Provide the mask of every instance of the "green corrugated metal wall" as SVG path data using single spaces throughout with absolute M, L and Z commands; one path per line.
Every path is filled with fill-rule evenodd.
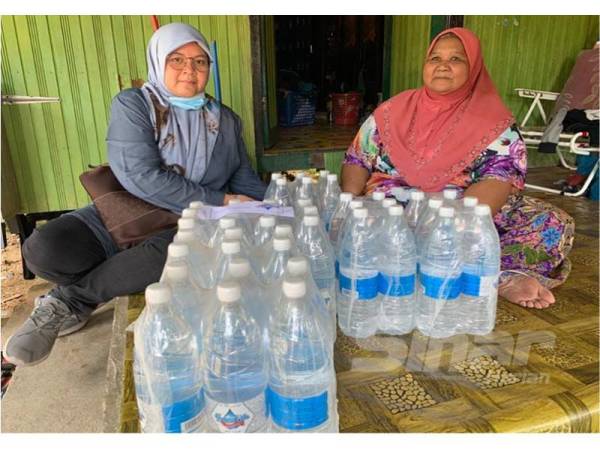
M 120 89 L 130 87 L 133 80 L 146 78 L 145 46 L 152 33 L 149 16 L 2 16 L 2 94 L 61 97 L 61 104 L 2 106 L 2 120 L 18 186 L 19 210 L 23 212 L 51 211 L 75 208 L 87 204 L 89 200 L 78 179 L 79 174 L 90 165 L 106 161 L 105 136 L 111 99 Z M 241 116 L 244 126 L 244 137 L 251 159 L 255 161 L 252 81 L 251 76 L 250 25 L 248 16 L 159 16 L 160 24 L 181 21 L 198 27 L 209 41 L 216 40 L 218 45 L 223 101 Z M 212 80 L 206 91 L 213 93 Z
M 423 61 L 429 42 L 431 22 L 431 16 L 394 16 L 392 23 L 392 34 L 390 66 L 390 94 L 392 96 L 404 90 L 419 87 L 422 82 L 421 74 Z
M 501 96 L 516 117 L 520 119 L 524 116 L 529 104 L 518 96 L 513 89 L 521 87 L 560 92 L 569 75 L 578 54 L 582 49 L 591 48 L 598 38 L 598 16 L 465 16 L 464 26 L 475 32 L 481 40 L 486 66 Z M 540 120 L 537 114 L 531 119 Z

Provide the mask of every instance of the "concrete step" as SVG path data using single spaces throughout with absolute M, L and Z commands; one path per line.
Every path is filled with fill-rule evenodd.
M 1 420 L 3 432 L 24 432 L 28 433 L 45 432 L 104 432 L 104 420 L 105 398 L 108 388 L 107 370 L 112 337 L 114 300 L 95 311 L 87 325 L 79 331 L 70 335 L 58 338 L 51 354 L 46 360 L 36 366 L 26 367 L 17 367 L 2 402 Z M 52 285 L 34 286 L 28 293 L 27 301 L 16 310 L 7 322 L 2 324 L 2 344 L 27 319 L 33 307 L 33 300 L 36 296 L 46 292 Z

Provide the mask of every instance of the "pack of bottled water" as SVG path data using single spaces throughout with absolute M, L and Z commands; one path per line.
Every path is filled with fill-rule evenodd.
M 457 334 L 487 334 L 493 330 L 497 303 L 497 288 L 500 271 L 500 247 L 498 234 L 493 222 L 489 206 L 477 204 L 477 199 L 469 196 L 459 201 L 456 189 L 447 189 L 426 198 L 423 192 L 414 190 L 394 195 L 408 200 L 406 208 L 378 192 L 367 198 L 341 197 L 338 206 L 344 217 L 330 234 L 336 257 L 336 276 L 338 280 L 337 304 L 338 324 L 343 333 L 354 338 L 366 338 L 378 332 L 397 335 L 409 333 L 416 328 L 425 335 L 435 338 L 444 338 Z
M 160 280 L 146 289 L 146 307 L 134 325 L 134 376 L 142 432 L 337 432 L 339 427 L 333 352 L 336 330 L 336 289 L 334 249 L 329 240 L 320 205 L 324 205 L 332 211 L 337 207 L 321 201 L 319 184 L 302 181 L 292 195 L 284 177 L 274 177 L 272 192 L 265 202 L 234 203 L 220 208 L 195 203 L 185 210 L 178 224 L 178 232 L 168 249 L 167 260 Z M 331 183 L 324 182 L 323 197 L 333 196 Z M 296 207 L 301 208 L 299 216 L 293 213 Z

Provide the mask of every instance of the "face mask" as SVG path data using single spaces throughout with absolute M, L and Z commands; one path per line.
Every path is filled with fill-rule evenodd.
M 169 103 L 174 106 L 186 110 L 197 110 L 203 107 L 207 102 L 206 96 L 202 93 L 197 95 L 193 97 L 180 97 L 172 96 L 168 97 Z

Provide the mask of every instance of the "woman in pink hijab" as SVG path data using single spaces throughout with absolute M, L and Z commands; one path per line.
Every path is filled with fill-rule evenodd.
M 418 188 L 426 192 L 438 192 L 447 187 L 459 189 L 463 195 L 477 197 L 479 202 L 490 206 L 500 236 L 502 251 L 502 271 L 498 293 L 507 300 L 525 307 L 546 308 L 556 301 L 550 289 L 564 282 L 572 268 L 567 256 L 572 246 L 574 231 L 574 220 L 563 211 L 542 201 L 521 195 L 524 186 L 527 164 L 526 147 L 517 130 L 513 116 L 501 99 L 484 65 L 479 40 L 475 34 L 464 28 L 451 28 L 440 33 L 430 45 L 423 68 L 423 87 L 402 92 L 380 105 L 364 123 L 346 153 L 342 174 L 342 189 L 357 195 L 379 191 L 388 193 L 397 186 Z

